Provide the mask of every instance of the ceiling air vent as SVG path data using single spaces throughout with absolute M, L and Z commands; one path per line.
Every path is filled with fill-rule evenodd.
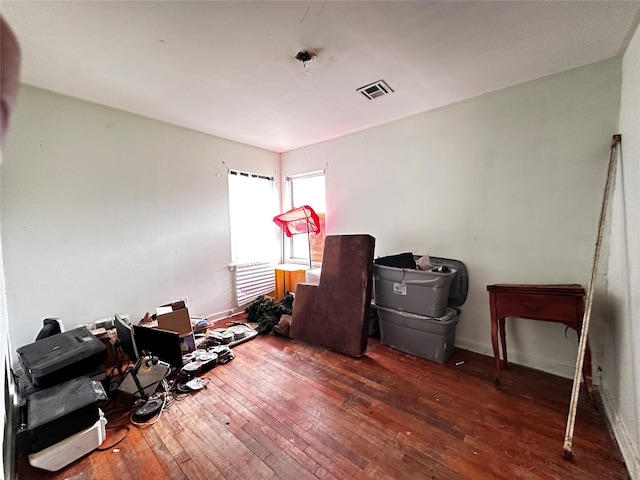
M 370 100 L 393 92 L 393 90 L 386 84 L 384 80 L 380 80 L 371 84 L 358 88 L 356 91 L 360 93 L 368 99 Z

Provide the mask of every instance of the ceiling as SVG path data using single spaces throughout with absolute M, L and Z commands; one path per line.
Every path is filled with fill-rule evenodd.
M 640 1 L 556 2 L 404 1 L 228 1 L 56 1 L 34 2 L 2 0 L 2 13 L 19 38 L 23 53 L 22 82 L 279 153 L 292 150 L 568 69 L 622 54 L 638 22 Z M 395 92 L 370 101 L 356 92 L 357 88 L 383 79 Z M 295 58 L 299 50 L 311 51 L 317 56 L 304 64 Z

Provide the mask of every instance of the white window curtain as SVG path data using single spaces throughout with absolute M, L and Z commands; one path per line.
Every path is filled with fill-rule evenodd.
M 274 262 L 278 259 L 279 254 L 277 226 L 273 222 L 273 217 L 278 214 L 278 198 L 273 177 L 238 171 L 230 170 L 228 175 L 229 183 L 229 193 L 232 258 L 232 263 L 244 263 L 265 261 Z

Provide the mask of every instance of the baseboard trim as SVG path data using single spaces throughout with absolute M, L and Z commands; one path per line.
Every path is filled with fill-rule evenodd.
M 626 465 L 628 473 L 633 480 L 640 480 L 640 456 L 636 446 L 634 444 L 629 433 L 626 428 L 624 423 L 617 412 L 618 410 L 616 402 L 605 384 L 600 386 L 599 390 L 602 402 L 610 428 L 617 443 Z
M 508 358 L 509 362 L 553 374 L 564 378 L 573 379 L 575 370 L 575 364 L 571 365 L 562 364 L 551 359 L 535 356 L 520 352 L 511 348 L 508 351 Z M 477 353 L 493 357 L 493 351 L 491 346 L 474 342 L 470 342 L 456 337 L 455 346 L 467 350 Z
M 240 307 L 234 308 L 220 312 L 209 314 L 203 317 L 210 322 L 215 322 L 236 315 L 245 311 L 246 306 Z

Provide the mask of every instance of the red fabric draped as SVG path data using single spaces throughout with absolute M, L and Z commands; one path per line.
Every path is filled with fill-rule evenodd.
M 308 230 L 311 233 L 320 233 L 320 223 L 319 218 L 315 211 L 310 206 L 306 205 L 304 206 L 295 208 L 287 212 L 281 214 L 274 217 L 273 220 L 285 233 L 289 238 L 295 234 L 307 233 Z

